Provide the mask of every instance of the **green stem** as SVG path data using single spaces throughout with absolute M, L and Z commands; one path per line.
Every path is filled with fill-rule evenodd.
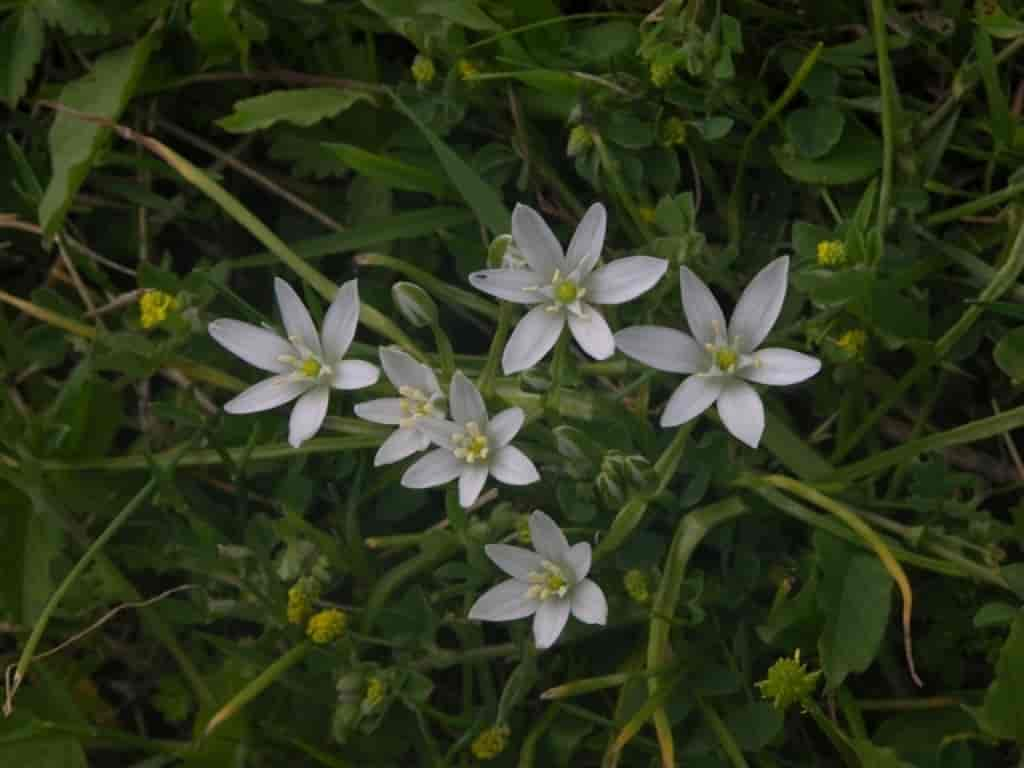
M 930 215 L 925 220 L 926 226 L 936 226 L 976 214 L 1011 200 L 1020 195 L 1024 195 L 1024 182 L 1018 182 L 995 192 L 975 198 L 968 202 Z
M 890 203 L 892 192 L 896 135 L 896 97 L 894 77 L 889 56 L 886 23 L 886 12 L 884 0 L 871 0 L 873 37 L 875 43 L 881 92 L 883 145 L 882 174 L 878 203 L 876 240 L 877 244 L 874 260 L 876 264 L 882 261 L 885 245 L 885 233 L 888 227 Z
M 500 305 L 498 314 L 497 327 L 491 342 L 484 366 L 478 378 L 478 388 L 485 399 L 493 397 L 495 390 L 495 384 L 498 368 L 512 321 L 512 316 L 515 310 L 511 304 L 504 302 Z
M 562 383 L 568 358 L 570 333 L 567 328 L 564 328 L 556 343 L 549 368 L 551 381 L 551 385 L 546 398 L 545 406 L 556 415 L 559 411 L 559 402 L 561 394 Z
M 635 235 L 639 241 L 646 242 L 653 240 L 654 236 L 652 231 L 647 223 L 640 214 L 639 208 L 629 191 L 621 175 L 618 163 L 612 158 L 601 134 L 593 133 L 594 146 L 600 158 L 602 168 L 609 179 L 612 188 L 629 215 L 635 230 Z
M 651 605 L 651 615 L 646 658 L 646 671 L 652 676 L 648 682 L 649 696 L 657 699 L 667 683 L 655 675 L 672 657 L 670 642 L 671 623 L 666 619 L 675 615 L 684 578 L 689 561 L 698 546 L 710 530 L 749 512 L 748 506 L 738 497 L 734 496 L 689 513 L 679 523 L 665 562 L 664 573 Z M 671 729 L 658 728 L 663 756 L 674 752 Z M 659 713 L 664 721 L 663 707 L 658 706 Z
M 743 182 L 746 166 L 755 141 L 762 130 L 775 119 L 798 93 L 800 88 L 813 69 L 824 47 L 820 41 L 806 56 L 783 92 L 755 124 L 743 144 L 735 173 L 733 189 L 729 197 L 727 215 L 730 247 L 738 250 L 742 236 L 742 229 L 740 207 L 743 191 Z
M 222 723 L 236 714 L 247 704 L 259 695 L 288 670 L 303 660 L 309 652 L 315 648 L 313 642 L 306 640 L 295 646 L 271 664 L 249 683 L 245 686 L 217 711 L 207 724 L 204 730 L 204 735 L 208 736 Z
M 696 699 L 698 707 L 718 740 L 720 745 L 734 768 L 750 768 L 738 744 L 719 714 L 703 697 L 697 694 Z
M 848 738 L 843 733 L 824 713 L 817 704 L 808 696 L 801 701 L 802 708 L 809 713 L 824 735 L 829 739 L 840 755 L 845 765 L 849 768 L 863 768 L 861 762 L 856 753 L 850 745 Z
M 544 734 L 552 725 L 558 713 L 558 707 L 553 704 L 548 706 L 541 718 L 530 729 L 523 741 L 520 753 L 518 768 L 533 768 L 538 743 Z
M 5 711 L 9 708 L 15 693 L 23 680 L 48 623 L 54 612 L 66 593 L 91 563 L 106 544 L 119 529 L 147 500 L 156 489 L 159 483 L 158 478 L 152 477 L 108 524 L 104 530 L 89 547 L 50 597 L 34 625 L 31 633 L 20 655 L 13 677 L 13 682 L 4 705 Z M 167 469 L 173 469 L 188 446 L 182 446 L 171 458 Z
M 440 371 L 442 381 L 450 382 L 451 378 L 455 371 L 455 358 L 453 349 L 450 341 L 447 335 L 437 322 L 431 324 L 431 329 L 433 333 L 440 360 Z

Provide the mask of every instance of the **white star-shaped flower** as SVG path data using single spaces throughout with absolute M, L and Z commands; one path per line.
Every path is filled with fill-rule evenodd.
M 439 486 L 459 478 L 459 501 L 462 507 L 469 507 L 476 501 L 489 476 L 508 485 L 527 485 L 540 479 L 533 462 L 520 450 L 510 444 L 523 425 L 525 412 L 516 407 L 503 410 L 490 419 L 479 391 L 461 372 L 456 372 L 452 378 L 449 395 L 449 406 L 454 422 L 425 416 L 417 420 L 417 426 L 439 447 L 426 454 L 409 467 L 401 478 L 402 486 L 415 489 Z
M 630 256 L 595 269 L 601 256 L 606 230 L 606 212 L 603 204 L 595 203 L 586 213 L 576 230 L 566 253 L 548 226 L 535 210 L 522 204 L 517 205 L 512 215 L 512 236 L 519 255 L 526 261 L 526 267 L 484 270 L 472 273 L 469 279 L 473 286 L 500 299 L 527 305 L 536 305 L 518 323 L 503 352 L 502 367 L 509 374 L 532 368 L 552 349 L 567 323 L 578 344 L 592 358 L 603 360 L 614 354 L 615 342 L 611 330 L 597 306 L 620 304 L 637 297 L 655 285 L 667 269 L 667 261 L 646 256 Z
M 398 391 L 400 397 L 378 399 L 356 405 L 354 410 L 357 416 L 368 421 L 398 427 L 380 447 L 375 456 L 374 465 L 379 466 L 397 462 L 429 447 L 430 439 L 417 425 L 424 416 L 445 418 L 444 397 L 433 370 L 417 361 L 400 349 L 382 346 L 379 351 L 381 363 L 386 376 Z
M 358 389 L 374 384 L 379 376 L 379 368 L 367 362 L 343 359 L 354 337 L 360 311 L 356 280 L 351 280 L 340 287 L 324 318 L 322 334 L 318 334 L 310 314 L 294 290 L 283 280 L 275 277 L 275 294 L 287 337 L 262 327 L 231 319 L 216 319 L 208 325 L 208 332 L 219 344 L 248 363 L 275 375 L 250 387 L 224 405 L 224 410 L 235 415 L 267 410 L 297 399 L 289 421 L 289 442 L 294 448 L 317 433 L 326 415 L 331 388 L 346 390 Z
M 741 295 L 727 326 L 720 306 L 705 283 L 687 267 L 681 267 L 680 275 L 683 309 L 693 336 L 674 329 L 655 326 L 640 326 L 624 329 L 616 334 L 616 344 L 626 355 L 657 369 L 673 373 L 694 374 L 683 380 L 668 402 L 661 417 L 661 425 L 667 427 L 680 425 L 694 418 L 715 403 L 723 423 L 729 432 L 745 444 L 757 448 L 765 425 L 763 404 L 757 392 L 748 382 L 777 386 L 795 384 L 814 376 L 821 368 L 820 360 L 802 353 L 780 348 L 759 348 L 778 318 L 787 290 L 789 256 L 782 256 L 772 261 L 756 275 Z
M 603 625 L 607 622 L 607 601 L 600 587 L 587 577 L 591 566 L 592 552 L 589 542 L 580 542 L 570 547 L 563 533 L 549 516 L 537 509 L 530 516 L 529 525 L 534 551 L 502 544 L 491 544 L 484 547 L 488 557 L 511 578 L 495 586 L 479 597 L 469 611 L 468 619 L 484 621 L 510 621 L 534 615 L 533 628 L 535 644 L 538 649 L 549 648 L 557 639 L 567 622 L 570 613 L 583 623 Z

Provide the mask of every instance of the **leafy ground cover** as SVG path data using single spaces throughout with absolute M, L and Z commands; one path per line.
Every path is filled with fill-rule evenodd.
M 605 766 L 952 768 L 1019 765 L 1024 737 L 1024 511 L 1018 429 L 1024 424 L 1024 173 L 1024 5 L 1018 0 L 555 3 L 551 0 L 9 0 L 0 3 L 0 120 L 0 372 L 0 666 L 5 668 L 0 766 Z

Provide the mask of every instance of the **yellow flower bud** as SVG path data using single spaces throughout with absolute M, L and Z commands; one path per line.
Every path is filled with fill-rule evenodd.
M 687 127 L 685 122 L 680 117 L 672 116 L 664 120 L 661 124 L 659 137 L 662 144 L 667 147 L 678 146 L 685 144 L 687 133 Z
M 573 127 L 570 133 L 567 149 L 567 156 L 573 157 L 586 151 L 592 147 L 594 143 L 593 132 L 586 126 L 581 124 Z
M 510 732 L 508 728 L 503 726 L 492 726 L 481 733 L 474 741 L 471 748 L 475 757 L 481 760 L 492 760 L 505 750 Z
M 385 696 L 387 687 L 383 680 L 378 677 L 371 677 L 368 681 L 365 695 L 362 704 L 364 711 L 370 711 L 376 708 L 383 700 Z
M 652 83 L 657 87 L 661 88 L 667 85 L 673 79 L 675 72 L 675 66 L 673 63 L 664 61 L 653 61 L 650 66 L 650 78 Z
M 169 294 L 156 290 L 145 290 L 139 300 L 141 322 L 142 328 L 149 329 L 165 321 L 169 313 L 178 309 L 179 305 L 177 299 Z
M 470 80 L 479 74 L 479 68 L 471 61 L 467 59 L 460 59 L 457 64 L 457 68 L 459 75 L 462 80 Z
M 837 346 L 850 357 L 856 359 L 862 359 L 867 341 L 867 335 L 864 330 L 856 329 L 843 333 L 836 342 Z
M 339 638 L 343 634 L 347 624 L 347 615 L 339 609 L 328 609 L 315 614 L 308 622 L 306 633 L 313 642 L 321 645 L 330 643 Z

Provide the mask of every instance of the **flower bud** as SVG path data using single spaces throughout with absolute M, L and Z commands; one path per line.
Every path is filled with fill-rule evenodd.
M 521 269 L 527 267 L 526 259 L 515 243 L 510 234 L 502 234 L 495 238 L 488 248 L 487 267 L 497 269 Z
M 417 54 L 411 67 L 411 72 L 414 79 L 417 83 L 423 85 L 429 83 L 435 78 L 436 72 L 434 64 L 431 58 L 422 54 Z
M 761 692 L 763 698 L 772 700 L 775 708 L 783 711 L 793 704 L 799 702 L 808 697 L 814 692 L 822 670 L 809 673 L 805 665 L 800 662 L 800 652 L 797 648 L 793 658 L 781 658 L 770 667 L 764 680 L 756 683 Z
M 330 643 L 342 636 L 347 624 L 347 615 L 339 609 L 328 609 L 315 614 L 309 621 L 306 632 L 307 636 L 316 644 L 323 645 Z
M 145 330 L 163 323 L 169 315 L 179 309 L 179 302 L 175 297 L 162 291 L 146 289 L 139 299 L 140 315 L 140 324 Z
M 401 281 L 392 285 L 392 297 L 396 307 L 405 320 L 415 327 L 421 328 L 436 324 L 438 320 L 438 310 L 435 302 L 423 288 L 411 282 Z
M 687 129 L 686 123 L 680 118 L 676 116 L 671 116 L 664 120 L 660 125 L 659 136 L 660 143 L 664 146 L 669 147 L 684 145 L 686 141 Z
M 647 604 L 651 599 L 649 581 L 647 575 L 644 571 L 637 569 L 631 569 L 624 575 L 624 585 L 628 595 L 636 602 L 640 604 Z
M 847 262 L 846 250 L 844 244 L 837 240 L 818 242 L 816 250 L 817 262 L 819 266 L 835 267 L 845 265 Z
M 481 733 L 474 741 L 471 748 L 474 756 L 480 760 L 492 760 L 504 751 L 507 745 L 510 729 L 504 726 L 492 726 Z
M 853 329 L 842 334 L 836 342 L 837 347 L 843 352 L 852 360 L 862 360 L 864 356 L 864 352 L 867 342 L 867 335 L 865 331 L 860 329 Z
M 592 131 L 585 125 L 580 124 L 575 126 L 571 129 L 566 151 L 567 157 L 573 157 L 586 151 L 592 147 L 594 143 Z
M 617 509 L 623 506 L 626 500 L 626 496 L 625 491 L 618 477 L 613 473 L 609 473 L 602 471 L 598 476 L 595 482 L 598 494 L 605 506 L 611 509 Z

